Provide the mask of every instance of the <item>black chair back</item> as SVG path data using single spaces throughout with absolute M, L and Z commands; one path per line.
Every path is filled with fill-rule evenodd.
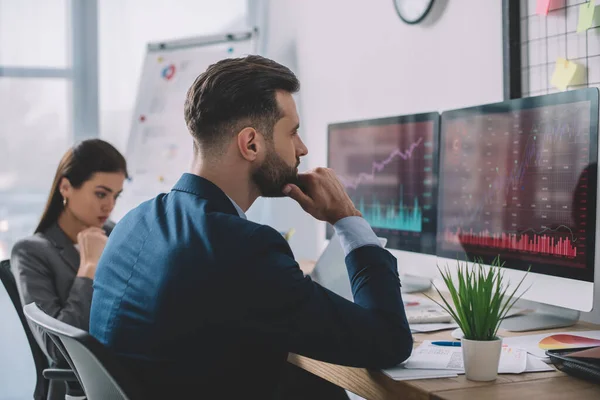
M 60 341 L 66 350 L 65 357 L 76 373 L 89 400 L 113 399 L 118 400 L 133 400 L 142 399 L 140 387 L 135 382 L 132 376 L 122 368 L 112 353 L 87 332 L 64 323 L 49 316 L 40 309 L 34 302 L 24 307 L 24 312 L 27 319 L 50 335 L 56 342 Z
M 8 294 L 15 308 L 24 330 L 30 347 L 33 358 L 37 376 L 36 385 L 33 398 L 36 400 L 46 400 L 49 382 L 43 376 L 44 369 L 48 368 L 48 360 L 43 352 L 37 343 L 24 314 L 15 279 L 11 271 L 9 260 L 4 260 L 0 262 L 0 279 Z

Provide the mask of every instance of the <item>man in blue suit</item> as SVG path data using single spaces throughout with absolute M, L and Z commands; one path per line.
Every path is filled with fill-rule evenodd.
M 114 228 L 97 268 L 89 332 L 114 352 L 138 379 L 150 398 L 273 398 L 289 352 L 336 364 L 377 369 L 398 364 L 410 355 L 413 342 L 403 306 L 395 257 L 380 246 L 377 237 L 355 207 L 331 169 L 320 168 L 302 175 L 296 170 L 307 149 L 298 134 L 299 119 L 292 94 L 299 90 L 299 81 L 289 69 L 261 56 L 222 60 L 201 73 L 189 90 L 185 105 L 185 118 L 194 142 L 195 159 L 190 173 L 185 173 L 171 190 L 131 210 Z M 355 303 L 347 301 L 304 276 L 284 238 L 273 228 L 248 221 L 244 213 L 259 196 L 277 197 L 286 195 L 296 200 L 309 215 L 333 225 L 347 254 L 346 261 Z

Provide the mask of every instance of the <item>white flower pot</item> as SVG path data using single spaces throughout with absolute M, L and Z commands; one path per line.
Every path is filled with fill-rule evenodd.
M 475 341 L 462 338 L 461 342 L 464 366 L 467 379 L 475 381 L 491 381 L 497 379 L 499 363 L 502 346 L 502 339 L 490 341 Z

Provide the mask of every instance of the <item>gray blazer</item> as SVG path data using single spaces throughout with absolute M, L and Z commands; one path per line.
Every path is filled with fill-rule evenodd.
M 11 256 L 11 269 L 15 276 L 23 306 L 34 302 L 49 315 L 68 324 L 84 330 L 89 330 L 89 318 L 93 291 L 91 279 L 76 276 L 79 267 L 80 257 L 79 252 L 64 232 L 59 228 L 58 224 L 54 224 L 45 231 L 26 238 L 19 241 L 13 246 Z M 41 333 L 40 329 L 34 329 L 33 333 L 42 350 L 58 365 L 67 366 L 63 356 L 48 336 Z M 108 234 L 115 225 L 111 223 L 104 227 Z

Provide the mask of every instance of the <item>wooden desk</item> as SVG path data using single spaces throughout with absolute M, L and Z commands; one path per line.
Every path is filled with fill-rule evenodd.
M 395 381 L 380 371 L 370 371 L 365 369 L 341 366 L 318 361 L 294 354 L 289 354 L 288 361 L 345 389 L 370 400 L 397 399 L 431 400 L 480 399 L 535 399 L 540 398 L 546 400 L 559 399 L 596 400 L 600 399 L 600 385 L 571 377 L 561 372 L 541 372 L 515 375 L 501 374 L 495 382 L 475 382 L 467 380 L 463 374 L 453 378 L 430 379 L 406 381 Z M 416 347 L 424 340 L 452 340 L 449 330 L 435 333 L 413 335 Z M 574 327 L 533 332 L 527 332 L 526 334 L 549 333 L 567 330 L 599 330 L 600 326 L 581 322 Z M 507 337 L 525 334 L 501 331 L 499 335 Z

